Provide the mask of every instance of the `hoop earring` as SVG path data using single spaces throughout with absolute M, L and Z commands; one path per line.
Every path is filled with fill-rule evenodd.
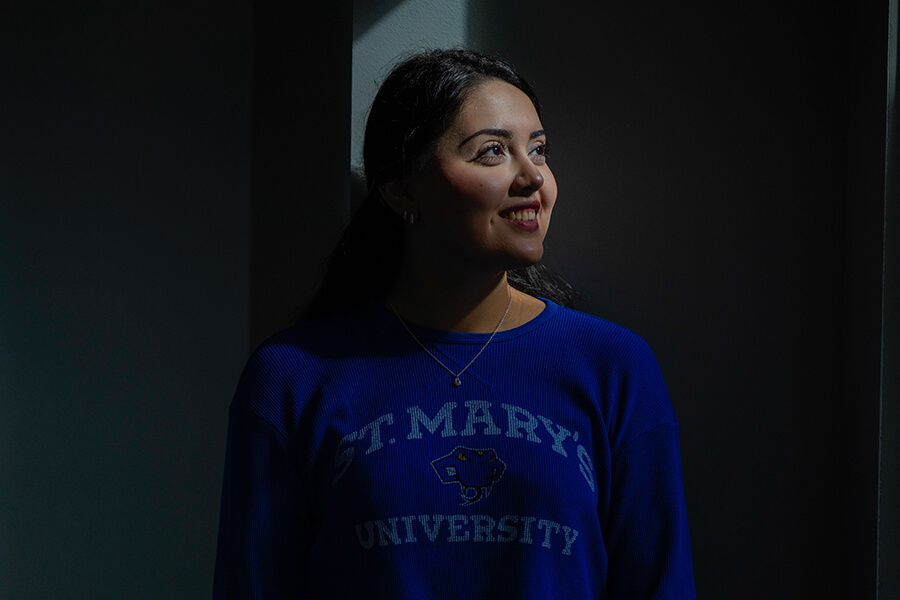
M 410 212 L 404 211 L 403 216 L 403 221 L 411 225 L 415 223 L 415 216 L 414 214 Z

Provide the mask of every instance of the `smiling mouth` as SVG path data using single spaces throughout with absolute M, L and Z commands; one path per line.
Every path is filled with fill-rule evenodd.
M 539 207 L 528 206 L 524 207 L 520 206 L 511 210 L 505 211 L 499 215 L 508 223 L 521 230 L 532 232 L 539 230 L 539 223 L 537 219 L 537 215 L 539 211 Z
M 508 220 L 517 221 L 536 221 L 537 211 L 534 209 L 528 208 L 526 209 L 509 211 L 501 214 L 501 217 Z

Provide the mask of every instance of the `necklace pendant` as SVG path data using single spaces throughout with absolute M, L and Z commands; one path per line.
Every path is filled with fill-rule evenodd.
M 457 375 L 458 376 L 454 376 L 454 378 L 452 382 L 452 386 L 455 387 L 457 387 L 461 385 L 461 382 L 459 376 Z

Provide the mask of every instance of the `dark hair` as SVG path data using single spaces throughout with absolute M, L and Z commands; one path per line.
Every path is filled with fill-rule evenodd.
M 452 124 L 470 91 L 484 80 L 497 79 L 508 83 L 523 91 L 532 101 L 539 117 L 542 110 L 535 92 L 510 63 L 501 57 L 463 49 L 429 50 L 407 58 L 394 67 L 377 92 L 367 119 L 363 151 L 367 193 L 364 201 L 351 218 L 329 259 L 326 271 L 315 297 L 301 314 L 302 318 L 339 311 L 369 299 L 383 297 L 394 284 L 401 262 L 403 250 L 403 226 L 401 217 L 384 204 L 380 191 L 383 184 L 421 170 L 425 165 L 436 142 Z M 508 280 L 513 287 L 530 294 L 543 297 L 565 306 L 572 305 L 573 289 L 541 263 L 522 269 L 508 271 Z

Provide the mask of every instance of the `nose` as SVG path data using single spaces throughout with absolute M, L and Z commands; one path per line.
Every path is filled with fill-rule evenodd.
M 544 182 L 544 178 L 538 167 L 527 157 L 519 161 L 519 167 L 512 185 L 512 191 L 517 195 L 526 196 L 530 195 L 542 187 Z

